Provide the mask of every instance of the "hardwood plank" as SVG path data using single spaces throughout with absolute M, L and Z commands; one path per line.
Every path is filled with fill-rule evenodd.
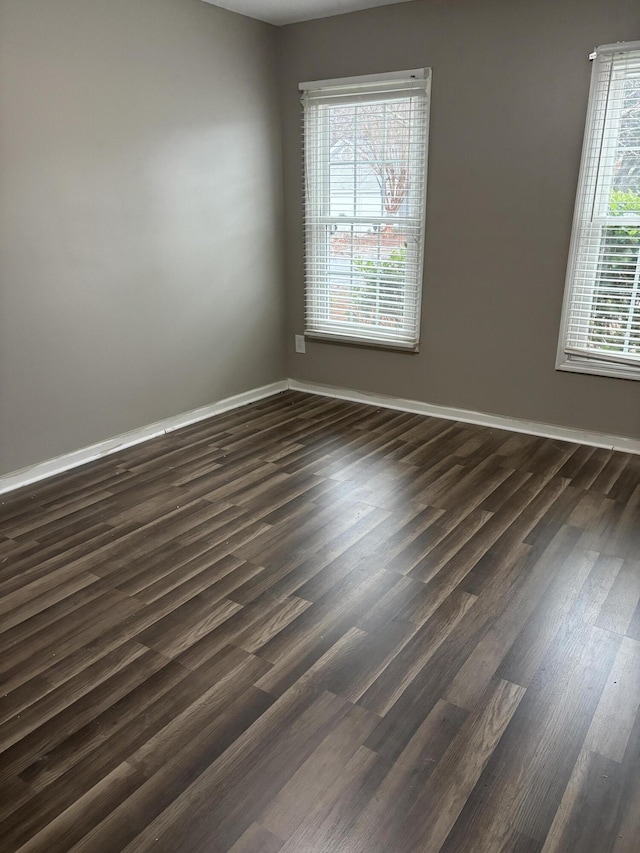
M 386 767 L 385 761 L 362 745 L 346 767 L 328 796 L 319 802 L 281 849 L 285 853 L 294 853 L 300 850 L 317 850 L 320 844 L 325 850 L 334 851 L 344 849 L 343 839 L 359 815 L 366 806 L 384 775 Z
M 637 759 L 640 752 L 640 715 L 638 713 L 623 762 L 623 782 L 616 815 L 616 826 L 612 833 L 614 842 L 612 846 L 613 853 L 632 853 L 637 847 L 637 840 L 640 835 L 640 764 Z
M 342 719 L 348 708 L 348 704 L 325 691 L 313 701 L 291 725 L 279 726 L 276 735 L 271 741 L 253 742 L 251 729 L 217 762 L 205 771 L 128 845 L 130 850 L 142 851 L 156 848 L 156 840 L 161 837 L 164 849 L 175 849 L 181 845 L 191 849 L 205 849 L 213 833 L 220 846 L 231 846 L 330 731 Z M 207 802 L 207 807 L 194 812 L 192 805 L 194 798 L 199 802 Z
M 404 646 L 364 694 L 360 700 L 361 704 L 384 717 L 422 669 L 423 669 L 474 604 L 477 599 L 461 591 L 452 593 Z
M 504 679 L 508 676 L 524 685 L 528 685 L 537 673 L 542 661 L 560 632 L 566 631 L 568 626 L 594 624 L 601 605 L 607 596 L 619 569 L 618 561 L 596 556 L 593 552 L 581 553 L 577 548 L 575 559 L 569 558 L 568 563 L 575 573 L 570 576 L 560 575 L 558 580 L 550 589 L 546 599 L 541 601 L 523 629 L 499 668 L 499 673 Z
M 427 783 L 408 815 L 405 829 L 401 836 L 402 850 L 413 851 L 441 848 L 476 783 L 525 693 L 525 688 L 499 679 L 487 692 L 475 711 L 464 724 Z
M 259 824 L 253 823 L 249 828 L 236 843 L 230 848 L 229 853 L 278 853 L 284 842 L 275 836 L 270 832 Z
M 206 741 L 210 735 L 214 735 L 218 742 L 225 742 L 225 734 L 231 722 L 234 731 L 249 709 L 249 717 L 255 704 L 263 710 L 273 702 L 264 693 L 250 690 L 254 681 L 269 668 L 264 662 L 237 649 L 228 648 L 208 662 L 210 687 L 204 691 L 183 710 L 174 714 L 158 732 L 150 734 L 145 741 L 130 753 L 128 760 L 149 778 L 159 771 L 184 749 L 193 747 L 200 741 Z
M 104 839 L 108 838 L 114 849 L 122 850 L 139 835 L 185 790 L 236 743 L 253 723 L 265 715 L 273 700 L 261 691 L 250 689 L 229 706 L 228 712 L 209 723 L 205 730 L 201 728 L 185 747 L 171 755 L 130 797 L 112 811 L 84 837 L 74 849 L 99 853 L 104 850 Z
M 626 634 L 635 611 L 640 601 L 640 560 L 626 561 L 622 564 L 607 598 L 604 602 L 596 623 L 600 627 L 622 635 Z
M 388 771 L 372 797 L 341 842 L 345 850 L 375 853 L 396 849 L 410 810 L 415 804 L 430 777 L 447 751 L 468 716 L 466 711 L 445 701 L 439 700 L 415 733 L 396 761 L 390 764 Z
M 21 716 L 6 724 L 6 732 L 3 737 L 3 743 L 9 746 L 3 751 L 0 775 L 3 779 L 7 774 L 18 773 L 79 729 L 88 722 L 151 675 L 166 665 L 167 660 L 153 651 L 145 650 L 143 654 L 135 658 L 87 693 L 71 701 L 51 719 L 32 729 L 30 723 L 23 731 Z
M 486 843 L 501 848 L 512 829 L 540 842 L 544 841 L 551 827 L 557 808 L 576 761 L 619 644 L 613 636 L 587 624 L 568 626 L 555 639 L 512 719 L 511 724 L 494 752 L 463 809 L 443 849 L 447 853 L 458 850 L 462 837 L 469 853 L 480 853 Z
M 623 638 L 591 723 L 585 742 L 585 747 L 610 760 L 621 763 L 624 759 L 630 735 L 640 707 L 640 642 L 627 638 Z
M 282 839 L 289 839 L 320 801 L 324 799 L 378 721 L 377 716 L 356 706 L 349 709 L 344 717 L 309 757 L 270 803 L 259 818 L 260 825 Z
M 561 802 L 544 844 L 543 853 L 562 853 L 569 850 L 576 853 L 590 853 L 595 850 L 605 850 L 609 846 L 608 842 L 613 836 L 617 806 L 622 779 L 621 766 L 615 762 L 585 748 L 579 755 Z
M 143 779 L 135 769 L 124 762 L 112 771 L 107 773 L 92 787 L 76 799 L 65 809 L 52 819 L 39 831 L 35 832 L 28 841 L 19 848 L 24 853 L 41 853 L 46 850 L 52 853 L 66 853 L 113 809 L 122 802 L 142 783 Z M 28 819 L 22 822 L 21 829 L 31 831 Z
M 595 555 L 588 554 L 573 561 L 572 573 L 563 572 L 554 578 L 558 565 L 562 565 L 572 552 L 576 539 L 576 532 L 566 527 L 561 529 L 538 560 L 527 560 L 521 571 L 526 574 L 526 579 L 512 599 L 510 608 L 498 615 L 450 684 L 445 696 L 449 701 L 468 709 L 473 709 L 516 640 L 523 636 L 531 614 L 539 608 L 551 633 L 555 624 L 552 612 L 553 605 L 562 612 L 575 594 L 575 588 L 588 573 L 596 559 Z M 536 641 L 543 633 L 534 617 Z M 548 596 L 551 600 L 543 600 L 549 585 L 551 590 Z M 532 642 L 529 633 L 523 643 Z

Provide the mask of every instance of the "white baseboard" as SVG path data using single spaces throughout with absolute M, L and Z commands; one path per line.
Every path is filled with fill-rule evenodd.
M 288 389 L 391 409 L 463 422 L 636 454 L 640 454 L 640 440 L 629 437 L 604 434 L 508 417 L 425 403 L 418 401 L 289 379 L 276 382 L 224 399 L 220 401 L 140 428 L 118 436 L 0 477 L 0 495 L 32 484 L 137 444 L 222 413 L 274 395 Z
M 418 401 L 387 396 L 290 379 L 288 384 L 290 389 L 330 397 L 406 412 L 436 417 L 548 438 L 631 453 L 640 455 L 640 440 L 629 437 L 605 434 L 497 415 L 425 403 Z
M 21 488 L 132 446 L 222 413 L 274 395 L 288 389 L 288 380 L 282 380 L 227 398 L 215 403 L 171 417 L 81 449 L 0 477 L 0 495 Z

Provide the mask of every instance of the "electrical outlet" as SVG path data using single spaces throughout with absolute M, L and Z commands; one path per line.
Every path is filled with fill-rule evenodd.
M 295 352 L 304 354 L 306 351 L 306 344 L 304 335 L 295 335 Z

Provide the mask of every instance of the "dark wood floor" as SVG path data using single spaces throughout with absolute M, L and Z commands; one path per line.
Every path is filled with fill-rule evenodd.
M 1 677 L 0 704 L 0 851 L 232 851 L 236 853 L 600 853 L 640 852 L 640 457 L 289 392 L 133 448 L 0 500 Z

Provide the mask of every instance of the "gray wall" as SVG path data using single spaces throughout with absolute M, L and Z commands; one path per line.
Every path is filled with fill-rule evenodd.
M 635 0 L 418 0 L 409 3 L 286 27 L 280 34 L 289 302 L 287 341 L 287 375 L 300 379 L 574 427 L 640 437 L 640 384 L 632 381 L 557 372 L 554 367 L 568 249 L 591 69 L 586 55 L 598 44 L 640 38 L 640 4 Z M 293 335 L 304 331 L 299 82 L 423 66 L 434 68 L 428 190 L 426 262 L 421 354 L 407 355 L 307 341 L 307 355 L 294 354 Z
M 281 242 L 281 163 L 273 28 L 193 0 L 0 0 L 0 473 L 14 470 L 283 377 Z

